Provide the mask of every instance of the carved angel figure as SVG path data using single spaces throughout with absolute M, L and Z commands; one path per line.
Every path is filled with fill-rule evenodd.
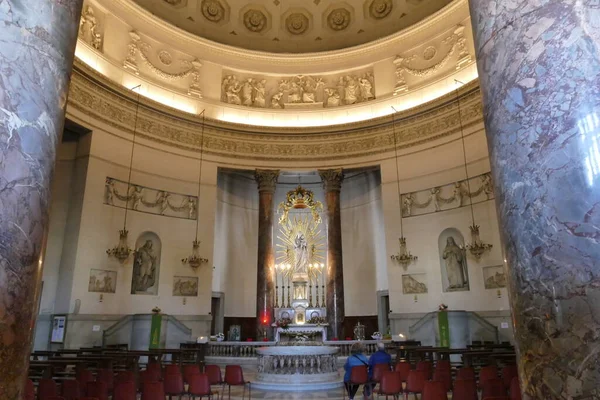
M 195 197 L 189 196 L 188 199 L 188 215 L 189 219 L 193 219 L 195 215 L 196 207 L 196 202 L 194 198 Z
M 110 178 L 106 178 L 105 185 L 105 198 L 106 204 L 111 205 L 113 205 L 114 185 L 114 181 Z
M 439 198 L 440 189 L 439 187 L 435 187 L 430 189 L 431 200 L 434 205 L 435 209 L 435 211 L 440 211 Z
M 359 90 L 357 82 L 354 76 L 348 75 L 344 78 L 345 84 L 345 92 L 344 101 L 346 105 L 355 104 L 358 100 L 358 90 Z
M 253 104 L 255 107 L 259 107 L 264 108 L 266 104 L 266 87 L 265 89 L 266 83 L 266 79 L 264 79 L 260 81 L 256 81 L 255 85 L 254 86 L 254 100 Z
M 163 215 L 169 206 L 169 204 L 168 200 L 170 196 L 171 195 L 167 192 L 163 191 L 158 193 L 156 202 L 160 209 L 160 214 Z
M 462 186 L 460 182 L 455 182 L 454 187 L 454 192 L 453 190 L 454 195 L 454 199 L 458 202 L 458 207 L 462 207 L 463 203 L 463 197 L 462 190 Z
M 143 188 L 139 186 L 135 185 L 133 187 L 133 191 L 130 197 L 132 201 L 132 209 L 134 210 L 138 210 L 138 208 L 142 200 L 143 196 Z
M 414 201 L 412 194 L 407 194 L 404 198 L 403 200 L 404 216 L 411 216 L 412 210 L 412 205 Z

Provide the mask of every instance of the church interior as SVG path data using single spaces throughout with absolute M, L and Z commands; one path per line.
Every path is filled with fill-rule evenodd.
M 554 2 L 475 0 L 0 0 L 0 391 L 0 400 L 148 400 L 212 398 L 314 399 L 397 398 L 431 400 L 600 399 L 600 150 L 600 21 L 597 3 L 569 0 Z

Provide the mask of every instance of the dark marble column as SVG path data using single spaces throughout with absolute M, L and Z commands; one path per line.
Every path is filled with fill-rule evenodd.
M 265 333 L 271 338 L 272 332 L 268 327 L 273 321 L 274 295 L 274 272 L 275 262 L 273 242 L 273 233 L 274 207 L 273 198 L 279 174 L 279 170 L 255 170 L 255 178 L 258 184 L 259 196 L 259 216 L 258 239 L 257 287 L 257 301 L 256 305 L 257 327 L 257 338 L 259 339 Z
M 328 338 L 332 338 L 336 337 L 342 339 L 342 325 L 344 318 L 344 297 L 343 274 L 342 251 L 341 223 L 340 210 L 340 192 L 343 179 L 343 173 L 342 168 L 338 169 L 318 170 L 323 182 L 325 193 L 327 232 L 327 281 L 326 298 L 328 330 Z
M 19 400 L 28 371 L 28 362 L 42 271 L 42 254 L 47 233 L 50 190 L 57 146 L 62 130 L 69 82 L 82 4 L 82 0 L 38 0 L 34 1 L 14 0 L 0 0 L 0 378 L 0 399 Z
M 470 0 L 472 21 L 476 39 L 476 53 L 484 106 L 485 123 L 496 192 L 496 201 L 506 259 L 522 389 L 527 399 L 600 398 L 600 98 L 600 4 L 590 0 L 528 1 Z

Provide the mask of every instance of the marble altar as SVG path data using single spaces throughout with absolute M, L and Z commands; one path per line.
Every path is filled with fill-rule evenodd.
M 319 341 L 323 341 L 327 340 L 327 328 L 328 324 L 291 324 L 286 330 L 280 327 L 276 328 L 275 333 L 275 341 L 280 342 L 281 338 L 286 332 L 303 333 L 316 333 L 322 337 Z

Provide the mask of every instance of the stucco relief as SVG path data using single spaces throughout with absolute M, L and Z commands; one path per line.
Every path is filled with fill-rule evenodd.
M 287 31 L 293 35 L 300 35 L 305 33 L 309 29 L 310 25 L 310 21 L 309 16 L 305 13 L 299 12 L 295 12 L 288 15 L 285 19 L 285 26 L 287 29 Z
M 269 18 L 262 10 L 254 9 L 248 9 L 243 15 L 243 21 L 245 26 L 249 31 L 259 33 L 264 31 L 268 26 Z
M 393 8 L 393 4 L 392 0 L 372 0 L 369 5 L 369 14 L 372 18 L 379 19 L 385 18 L 389 15 Z
M 97 50 L 102 51 L 103 37 L 103 32 L 102 34 L 93 6 L 87 5 L 82 13 L 80 20 L 79 31 L 79 38 L 89 44 Z
M 202 14 L 207 20 L 212 22 L 219 23 L 226 22 L 227 16 L 227 7 L 226 3 L 222 0 L 202 0 L 200 7 L 201 7 Z
M 344 8 L 336 8 L 330 12 L 327 16 L 327 24 L 332 30 L 339 31 L 346 29 L 349 25 L 351 21 L 351 13 L 348 9 Z
M 206 126 L 203 145 L 205 153 L 231 158 L 262 160 L 321 160 L 342 159 L 352 156 L 368 156 L 387 152 L 393 148 L 394 140 L 391 125 L 371 121 L 325 128 L 314 129 L 320 134 L 315 136 L 312 129 L 304 129 L 302 135 L 295 129 L 269 128 L 249 129 L 245 132 L 239 132 L 239 126 L 215 121 Z M 107 80 L 93 70 L 76 62 L 68 99 L 68 105 L 122 132 L 132 133 L 135 119 L 135 100 L 126 98 L 132 95 L 120 86 Z M 198 151 L 200 144 L 200 126 L 193 116 L 183 113 L 176 113 L 172 116 L 173 111 L 149 100 L 143 99 L 147 106 L 139 110 L 136 134 L 143 138 L 168 146 L 185 150 Z M 459 132 L 460 128 L 457 106 L 442 97 L 438 106 L 428 105 L 399 115 L 395 131 L 399 149 L 415 146 Z M 482 110 L 479 90 L 473 85 L 473 89 L 461 98 L 461 120 L 465 128 L 482 122 Z M 99 86 L 91 80 L 84 78 L 83 73 L 103 82 L 103 86 Z

